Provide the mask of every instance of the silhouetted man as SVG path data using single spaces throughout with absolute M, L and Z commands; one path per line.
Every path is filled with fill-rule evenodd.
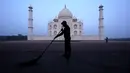
M 106 37 L 105 41 L 106 39 L 106 43 L 108 43 L 108 37 Z
M 71 45 L 70 41 L 71 43 L 70 31 L 70 27 L 68 26 L 66 21 L 63 21 L 61 24 L 63 25 L 64 29 L 62 27 L 61 31 L 62 32 L 58 34 L 54 39 L 64 34 L 65 42 L 65 54 L 64 52 L 63 56 L 67 57 L 71 55 Z

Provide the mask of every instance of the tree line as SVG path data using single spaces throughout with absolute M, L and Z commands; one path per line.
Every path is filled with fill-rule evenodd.
M 0 36 L 0 41 L 7 41 L 20 40 L 27 40 L 27 36 L 20 34 L 16 35 L 6 36 Z

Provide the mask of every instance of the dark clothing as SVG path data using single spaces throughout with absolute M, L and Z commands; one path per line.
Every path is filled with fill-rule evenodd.
M 71 43 L 70 31 L 70 27 L 68 26 L 66 26 L 63 31 L 65 40 L 65 55 L 69 55 L 70 57 L 71 53 L 71 45 L 70 41 Z
M 68 26 L 66 26 L 63 31 L 65 40 L 67 40 L 71 39 L 70 36 L 70 27 Z
M 71 39 L 67 39 L 66 41 L 65 39 L 65 55 L 69 55 L 70 57 L 71 53 Z
M 65 42 L 65 53 L 63 53 L 67 56 L 70 56 L 71 54 L 71 42 L 70 44 L 71 40 L 70 33 L 70 28 L 67 24 L 65 27 L 64 25 L 64 29 L 61 29 L 61 33 L 58 34 L 55 38 L 64 34 Z

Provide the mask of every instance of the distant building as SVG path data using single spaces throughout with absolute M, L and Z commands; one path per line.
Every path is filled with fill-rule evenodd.
M 48 23 L 48 35 L 44 36 L 40 36 L 36 35 L 33 34 L 33 7 L 31 6 L 29 6 L 29 16 L 28 23 L 29 21 L 28 26 L 28 40 L 52 40 L 58 33 L 61 29 L 62 25 L 61 26 L 61 22 L 65 20 L 70 27 L 71 29 L 71 40 L 104 40 L 103 29 L 104 28 L 103 25 L 103 18 L 104 20 L 103 15 L 103 7 L 101 4 L 99 7 L 99 27 L 96 28 L 99 28 L 99 35 L 84 35 L 83 32 L 83 22 L 78 19 L 74 16 L 73 15 L 70 11 L 66 6 L 65 4 L 65 7 L 59 12 L 58 16 L 55 17 L 52 21 Z M 64 38 L 62 35 L 61 37 L 59 37 L 55 40 L 64 40 Z

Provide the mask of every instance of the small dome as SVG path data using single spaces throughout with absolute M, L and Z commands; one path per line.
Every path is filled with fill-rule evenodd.
M 102 3 L 100 6 L 99 4 L 99 8 L 103 8 L 103 7 Z
M 56 16 L 53 20 L 54 22 L 58 22 L 58 17 Z
M 31 5 L 27 8 L 32 9 L 33 9 L 32 5 L 30 4 Z
M 69 9 L 66 8 L 66 4 L 65 6 L 59 13 L 58 18 L 66 17 L 71 18 L 72 18 L 73 15 L 72 14 L 69 10 Z
M 73 18 L 73 19 L 77 19 L 74 15 Z
M 77 19 L 74 15 L 73 18 L 73 22 L 77 22 Z
M 58 19 L 58 17 L 56 15 L 54 19 Z

